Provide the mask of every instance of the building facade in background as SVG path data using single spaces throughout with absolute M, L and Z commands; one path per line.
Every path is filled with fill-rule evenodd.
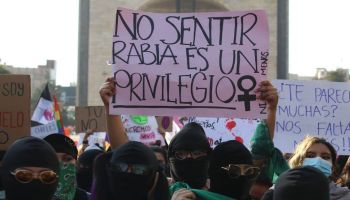
M 123 7 L 138 10 L 153 12 L 200 12 L 223 11 L 256 10 L 262 9 L 266 11 L 268 15 L 270 34 L 270 44 L 268 76 L 269 79 L 282 78 L 287 78 L 288 74 L 288 51 L 288 0 L 97 0 L 80 0 L 79 31 L 78 75 L 77 92 L 77 105 L 81 106 L 92 105 L 102 105 L 98 92 L 99 88 L 106 78 L 112 76 L 112 71 L 111 67 L 107 65 L 107 61 L 111 59 L 112 40 L 115 17 L 115 12 L 118 7 Z
M 12 74 L 25 74 L 30 75 L 31 79 L 31 97 L 34 97 L 33 96 L 37 90 L 42 90 L 44 86 L 48 81 L 54 85 L 55 85 L 56 79 L 56 61 L 54 60 L 47 60 L 45 65 L 40 65 L 36 68 L 29 68 L 15 67 L 7 65 L 3 67 L 10 72 Z

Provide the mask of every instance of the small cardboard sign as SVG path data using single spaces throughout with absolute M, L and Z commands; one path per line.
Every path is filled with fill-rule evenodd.
M 31 93 L 30 80 L 30 75 L 0 75 L 0 140 L 0 150 L 5 150 L 16 140 L 23 137 L 30 135 L 30 97 Z
M 102 106 L 89 106 L 85 107 L 76 107 L 76 132 L 79 133 L 85 132 L 90 129 L 91 129 L 95 132 L 103 132 L 107 131 L 106 124 L 106 119 L 105 108 Z

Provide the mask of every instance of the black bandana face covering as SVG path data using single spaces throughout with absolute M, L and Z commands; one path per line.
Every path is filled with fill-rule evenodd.
M 170 160 L 171 170 L 171 176 L 175 179 L 173 180 L 184 182 L 190 185 L 190 187 L 196 189 L 200 189 L 204 187 L 206 183 L 207 179 L 208 165 L 208 158 L 206 157 L 202 157 L 204 158 L 192 159 L 178 160 L 174 158 Z
M 189 184 L 191 188 L 198 189 L 205 187 L 206 181 L 208 176 L 209 154 L 211 150 L 210 146 L 203 129 L 199 124 L 195 123 L 187 123 L 183 128 L 172 140 L 169 146 L 168 156 L 170 161 L 170 170 L 172 178 L 176 181 L 181 181 Z M 197 158 L 190 157 L 192 158 L 179 159 L 176 155 L 180 151 L 191 152 L 198 151 L 202 151 L 206 154 Z
M 93 179 L 93 167 L 94 159 L 99 155 L 103 153 L 103 151 L 101 150 L 91 149 L 93 150 L 88 150 L 81 154 L 78 159 L 77 176 L 77 181 L 78 187 L 90 192 L 91 187 Z
M 252 165 L 252 157 L 248 149 L 242 144 L 236 141 L 229 141 L 219 144 L 213 151 L 210 159 L 209 174 L 211 182 L 210 191 L 228 196 L 239 200 L 248 198 L 249 190 L 254 180 L 246 176 L 240 176 L 236 178 L 230 178 L 229 174 L 221 167 L 225 167 L 231 164 L 243 164 Z
M 154 185 L 155 179 L 155 175 L 159 169 L 159 165 L 157 160 L 152 150 L 141 143 L 137 142 L 128 142 L 120 147 L 114 151 L 110 161 L 107 167 L 107 169 L 109 176 L 108 178 L 110 190 L 115 198 L 113 199 L 120 199 L 147 200 L 150 195 L 150 191 Z
M 28 183 L 23 183 L 19 182 L 11 172 L 14 172 L 16 169 L 26 167 L 35 167 L 46 168 L 53 171 L 58 174 L 59 172 L 59 164 L 58 159 L 55 152 L 51 146 L 46 142 L 40 139 L 32 137 L 28 137 L 18 140 L 9 148 L 4 157 L 2 164 L 2 171 L 1 176 L 4 187 L 6 194 L 6 198 L 9 200 L 34 199 L 37 200 L 50 200 L 52 197 L 56 189 L 58 182 L 58 178 L 55 182 L 48 184 L 42 183 L 39 179 L 34 179 Z
M 147 200 L 149 194 L 148 194 L 153 182 L 152 181 L 154 180 L 152 176 L 147 176 L 137 175 L 129 173 L 111 173 L 110 179 L 109 181 L 111 188 L 110 188 L 112 192 L 114 197 L 117 197 L 114 199 L 124 199 L 143 200 Z
M 242 200 L 247 199 L 249 194 L 249 190 L 253 182 L 253 180 L 246 177 L 245 176 L 241 176 L 235 179 L 234 179 L 229 178 L 229 176 L 223 173 L 221 173 L 216 176 L 215 177 L 213 181 L 211 181 L 211 186 L 210 191 L 228 196 L 237 199 Z

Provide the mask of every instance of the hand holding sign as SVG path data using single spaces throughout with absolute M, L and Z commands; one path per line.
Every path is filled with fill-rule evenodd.
M 83 140 L 83 141 L 87 141 L 90 136 L 94 134 L 95 131 L 92 129 L 88 129 L 85 134 Z
M 276 110 L 278 102 L 278 93 L 276 88 L 272 85 L 270 81 L 267 80 L 260 82 L 259 86 L 255 92 L 257 93 L 257 98 L 263 101 L 266 101 L 267 103 L 267 108 L 270 110 Z
M 266 121 L 268 127 L 270 139 L 273 140 L 274 136 L 275 123 L 276 119 L 276 112 L 278 101 L 278 93 L 276 88 L 272 85 L 270 81 L 262 81 L 259 85 L 258 89 L 255 91 L 258 95 L 257 98 L 263 101 L 267 102 L 263 104 L 259 104 L 260 108 L 263 108 L 262 112 L 265 112 L 267 106 L 267 113 L 268 115 Z
M 105 106 L 106 107 L 108 108 L 109 106 L 109 102 L 111 97 L 115 95 L 116 91 L 113 77 L 108 77 L 110 78 L 107 78 L 105 83 L 101 86 L 99 92 L 102 100 Z M 108 109 L 106 110 L 108 111 Z
M 120 145 L 125 143 L 129 140 L 125 132 L 121 119 L 120 115 L 110 115 L 109 110 L 109 103 L 111 99 L 112 96 L 115 97 L 116 91 L 115 86 L 115 82 L 113 78 L 107 78 L 106 80 L 100 88 L 99 92 L 100 94 L 101 100 L 103 101 L 105 108 L 107 116 L 106 120 L 107 122 L 107 132 L 109 137 L 109 141 L 112 149 L 116 148 Z

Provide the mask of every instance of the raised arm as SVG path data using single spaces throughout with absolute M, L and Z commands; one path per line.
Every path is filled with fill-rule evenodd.
M 119 115 L 110 115 L 109 112 L 109 101 L 112 96 L 116 94 L 116 92 L 115 83 L 113 78 L 108 78 L 104 84 L 101 87 L 99 91 L 100 95 L 105 107 L 106 112 L 107 128 L 107 132 L 109 137 L 109 141 L 112 149 L 114 149 L 123 144 L 129 141 L 123 125 L 122 123 L 121 116 Z
M 266 123 L 269 130 L 269 134 L 272 141 L 274 137 L 275 124 L 276 118 L 276 113 L 278 101 L 278 94 L 277 89 L 270 83 L 272 82 L 265 80 L 267 81 L 262 81 L 259 85 L 258 89 L 256 90 L 258 99 L 262 100 L 267 102 L 267 114 L 268 112 Z
M 89 143 L 88 139 L 94 132 L 94 130 L 92 129 L 88 129 L 85 134 L 83 139 L 82 146 L 82 147 L 79 151 L 79 155 L 81 155 L 89 145 Z

